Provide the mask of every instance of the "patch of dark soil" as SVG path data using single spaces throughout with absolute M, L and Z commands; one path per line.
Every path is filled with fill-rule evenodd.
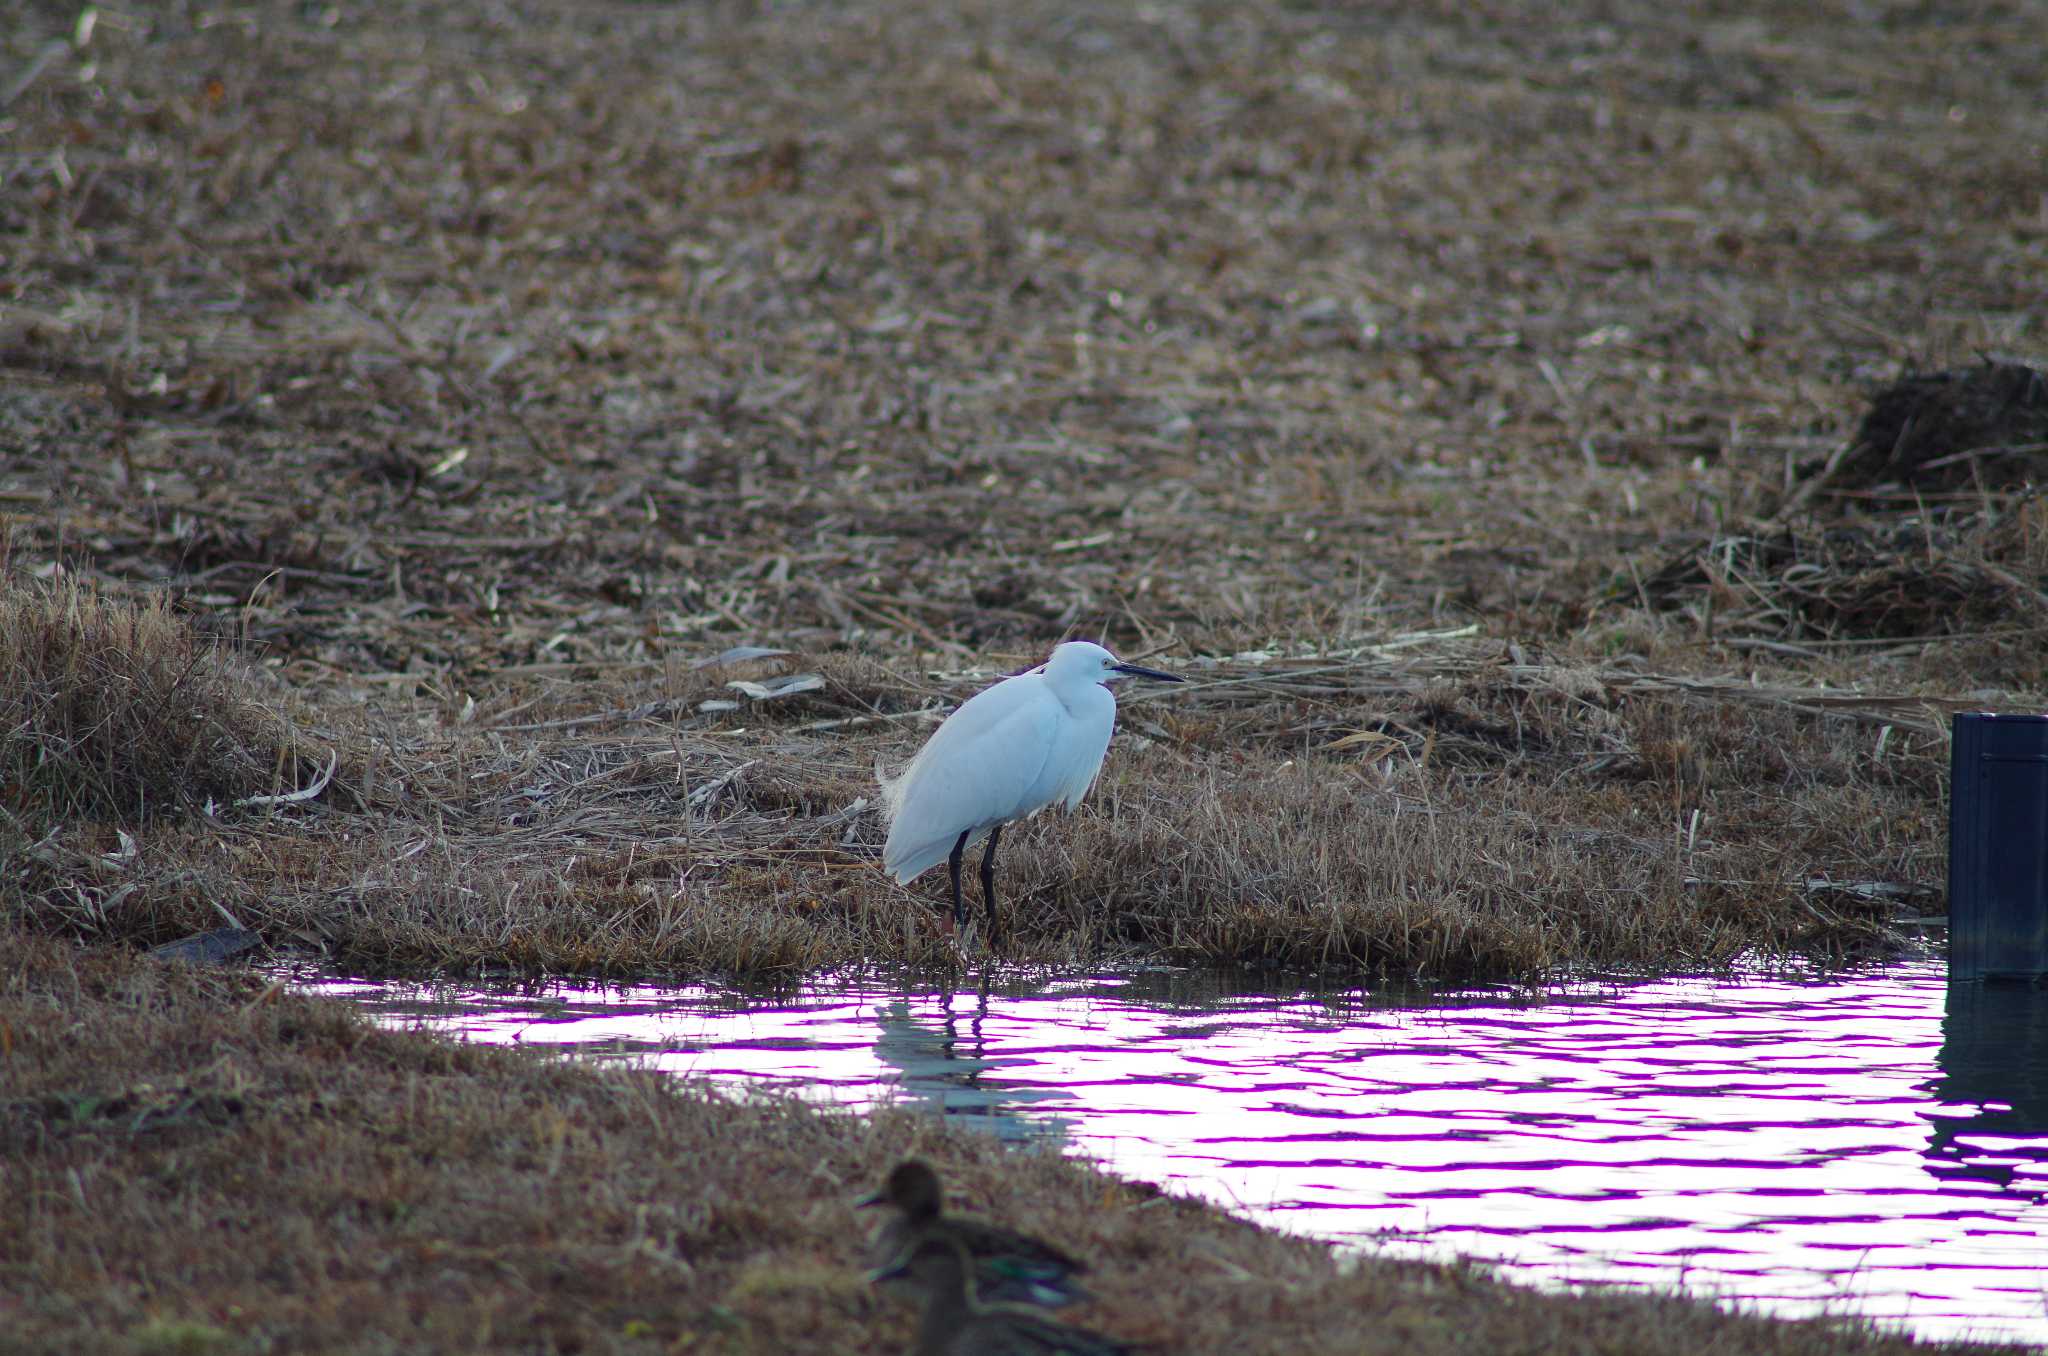
M 1834 479 L 1838 486 L 1857 487 L 1898 484 L 1921 490 L 1942 490 L 1977 485 L 1995 489 L 2041 480 L 2048 469 L 2048 373 L 2022 364 L 1987 361 L 1973 367 L 1904 376 L 1876 393 L 1857 433 L 1853 449 Z

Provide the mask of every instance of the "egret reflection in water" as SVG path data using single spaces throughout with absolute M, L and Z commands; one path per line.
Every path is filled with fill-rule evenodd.
M 924 1014 L 914 1013 L 910 999 L 899 997 L 874 1006 L 877 1030 L 873 1049 L 878 1062 L 894 1070 L 900 1101 L 922 1103 L 940 1114 L 973 1124 L 1007 1141 L 1055 1143 L 1063 1139 L 1073 1120 L 1050 1111 L 1044 1104 L 1072 1100 L 1072 1093 L 1064 1089 L 1007 1083 L 999 1074 L 1004 1067 L 1029 1065 L 1024 1057 L 995 1058 L 988 1055 L 982 1028 L 988 1013 L 989 994 L 984 988 L 967 1014 L 957 1013 L 944 996 Z M 1034 1112 L 1028 1118 L 1020 1113 L 1028 1107 Z
M 858 1107 L 910 1101 L 1015 1141 L 1049 1139 L 1120 1174 L 1201 1196 L 1263 1222 L 1342 1245 L 1406 1255 L 1492 1258 L 1505 1277 L 1543 1284 L 1682 1288 L 1782 1314 L 1860 1314 L 1931 1337 L 1981 1336 L 2048 1342 L 2040 1238 L 2046 1237 L 2040 1000 L 1948 990 L 1941 962 L 1932 961 L 1823 977 L 1685 978 L 1572 986 L 1547 994 L 1479 992 L 1412 1006 L 1361 994 L 1260 993 L 1176 972 L 997 983 L 968 992 L 900 987 L 865 978 L 814 982 L 795 995 L 748 1001 L 711 989 L 556 989 L 524 996 L 339 981 L 324 986 L 387 1020 L 490 1041 L 539 1041 L 715 1081 L 768 1083 Z

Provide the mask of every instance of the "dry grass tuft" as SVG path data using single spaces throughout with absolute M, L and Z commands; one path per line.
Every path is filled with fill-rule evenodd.
M 160 596 L 141 601 L 113 596 L 67 572 L 46 583 L 0 571 L 0 812 L 31 834 L 78 820 L 138 827 L 211 806 L 223 810 L 239 799 L 296 788 L 304 766 L 278 696 L 174 614 Z

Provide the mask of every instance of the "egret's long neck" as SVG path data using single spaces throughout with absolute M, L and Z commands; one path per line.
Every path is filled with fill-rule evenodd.
M 1113 713 L 1116 700 L 1107 685 L 1097 682 L 1071 680 L 1065 684 L 1052 684 L 1052 690 L 1069 713 L 1078 719 L 1106 705 Z

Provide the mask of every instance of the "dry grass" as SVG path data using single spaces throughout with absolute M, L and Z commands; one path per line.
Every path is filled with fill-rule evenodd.
M 1509 660 L 1494 641 L 1432 634 L 1336 658 L 1190 663 L 1187 691 L 1126 703 L 1126 741 L 1082 815 L 1045 817 L 1013 836 L 1002 881 L 1013 959 L 1070 965 L 1146 958 L 1441 980 L 1534 976 L 1569 967 L 1719 965 L 1756 948 L 1866 955 L 1897 943 L 1884 907 L 1812 895 L 1815 875 L 1912 880 L 1929 836 L 1926 822 L 1899 819 L 1937 794 L 1940 727 L 1923 701 L 1666 680 L 1630 671 Z M 679 677 L 660 713 L 538 723 L 516 747 L 469 727 L 385 733 L 350 753 L 352 795 L 236 808 L 113 832 L 104 816 L 83 815 L 45 834 L 0 902 L 35 924 L 159 944 L 228 920 L 351 968 L 639 974 L 716 972 L 758 979 L 867 963 L 948 964 L 941 934 L 875 867 L 881 828 L 870 808 L 873 760 L 906 753 L 925 730 L 914 692 L 862 662 L 825 663 L 816 690 L 757 703 L 752 730 L 676 729 L 707 679 Z M 1801 703 L 1848 702 L 1825 743 Z M 195 726 L 187 708 L 131 707 L 127 718 Z M 773 660 L 750 659 L 751 682 L 774 691 Z
M 540 1055 L 377 1031 L 343 1009 L 222 972 L 161 965 L 8 930 L 0 999 L 0 1137 L 10 1185 L 0 1201 L 0 1349 L 115 1353 L 446 1350 L 777 1353 L 899 1351 L 909 1340 L 908 1314 L 864 1286 L 856 1198 L 910 1151 L 935 1160 L 959 1202 L 1055 1238 L 1092 1261 L 1090 1324 L 1179 1353 L 1546 1353 L 1621 1349 L 1647 1356 L 1872 1356 L 1934 1349 L 1837 1325 L 1744 1319 L 1676 1300 L 1552 1297 L 1494 1283 L 1472 1269 L 1377 1262 L 1341 1268 L 1321 1246 L 1260 1231 L 1207 1209 L 1114 1181 L 1068 1159 L 1006 1151 L 986 1135 L 947 1133 L 919 1114 L 848 1117 L 773 1099 L 737 1101 L 665 1076 L 599 1071 Z
M 2031 492 L 1979 508 L 1939 509 L 1858 521 L 1809 521 L 1767 528 L 1764 534 L 1732 533 L 1686 542 L 1660 566 L 1616 586 L 1617 601 L 1638 601 L 1663 611 L 1682 611 L 1714 637 L 1792 657 L 1814 657 L 1803 642 L 1913 642 L 1931 637 L 2001 633 L 2016 639 L 2037 632 L 2048 619 L 2048 541 L 2041 499 Z
M 55 825 L 86 819 L 137 826 L 296 787 L 300 769 L 279 696 L 173 615 L 161 597 L 141 602 L 106 597 L 96 586 L 65 576 L 50 584 L 13 579 L 0 561 L 0 811 L 18 828 L 40 833 Z
M 824 964 L 944 959 L 918 908 L 874 872 L 873 768 L 907 758 L 937 709 L 1075 633 L 1188 669 L 1210 686 L 1135 707 L 1095 802 L 1012 840 L 1019 960 L 1104 962 L 1148 955 L 1427 976 L 1528 976 L 1554 965 L 1710 965 L 1754 946 L 1864 955 L 1897 933 L 1815 878 L 1939 889 L 1946 711 L 2048 692 L 2034 501 L 1994 478 L 1935 493 L 1847 473 L 1879 383 L 1989 354 L 2043 367 L 2038 64 L 1995 5 L 1957 15 L 1851 8 L 1233 4 L 1140 9 L 905 0 L 840 12 L 630 4 L 328 7 L 264 0 L 223 18 L 176 3 L 132 12 L 35 4 L 7 33 L 0 281 L 0 490 L 14 591 L 61 564 L 112 598 L 160 598 L 201 637 L 230 636 L 270 675 L 297 742 L 240 735 L 233 786 L 178 782 L 186 801 L 284 794 L 339 761 L 323 795 L 194 819 L 73 798 L 0 908 L 33 926 L 156 943 L 233 918 L 348 967 L 790 974 Z M 1920 444 L 1915 462 L 1990 468 L 1974 450 Z M 697 667 L 741 645 L 789 652 Z

